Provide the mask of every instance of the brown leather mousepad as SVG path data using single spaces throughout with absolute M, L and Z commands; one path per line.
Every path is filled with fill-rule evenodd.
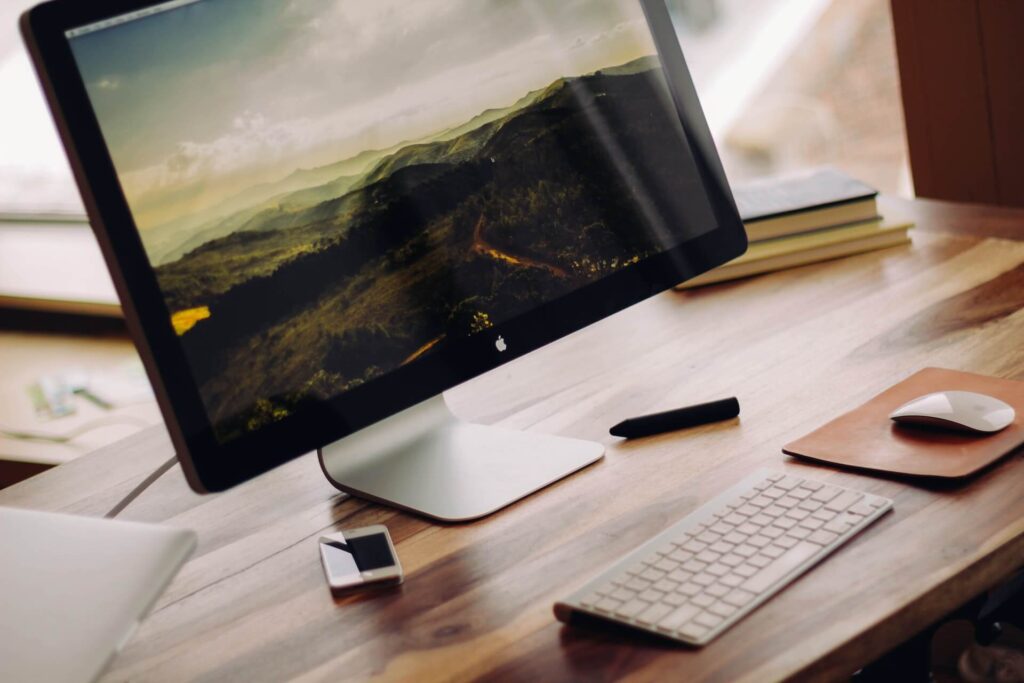
M 957 478 L 968 476 L 992 463 L 1024 443 L 1024 382 L 937 368 L 926 368 L 888 389 L 852 411 L 844 414 L 783 448 L 783 452 L 793 456 L 849 467 L 914 476 Z M 1015 421 L 1002 431 L 986 436 L 939 429 L 895 424 L 887 415 L 908 401 L 926 394 L 947 390 L 969 391 L 990 395 L 1011 405 L 1016 411 Z

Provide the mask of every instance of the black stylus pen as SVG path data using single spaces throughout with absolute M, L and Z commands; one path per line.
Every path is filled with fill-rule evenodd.
M 612 427 L 609 431 L 611 435 L 628 438 L 637 438 L 729 419 L 739 415 L 740 407 L 736 397 L 716 401 L 649 415 L 627 419 Z

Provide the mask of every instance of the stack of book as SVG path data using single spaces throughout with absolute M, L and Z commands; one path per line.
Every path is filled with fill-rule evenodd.
M 896 218 L 886 219 L 878 215 L 877 190 L 835 169 L 825 168 L 782 179 L 759 181 L 734 188 L 734 194 L 750 243 L 747 252 L 734 260 L 684 283 L 678 288 L 685 289 L 803 265 L 908 243 L 911 223 Z

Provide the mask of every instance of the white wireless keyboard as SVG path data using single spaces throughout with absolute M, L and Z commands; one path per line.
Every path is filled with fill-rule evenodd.
M 752 475 L 651 539 L 564 601 L 555 604 L 556 618 L 568 623 L 574 613 L 586 613 L 698 646 L 708 643 L 892 508 L 892 500 L 795 476 L 762 471 Z

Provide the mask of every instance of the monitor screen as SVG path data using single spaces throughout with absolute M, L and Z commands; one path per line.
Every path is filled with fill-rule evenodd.
M 501 327 L 543 306 L 719 227 L 639 0 L 172 0 L 64 32 L 141 242 L 216 441 L 225 445 L 429 359 L 447 345 L 483 334 L 502 352 Z

